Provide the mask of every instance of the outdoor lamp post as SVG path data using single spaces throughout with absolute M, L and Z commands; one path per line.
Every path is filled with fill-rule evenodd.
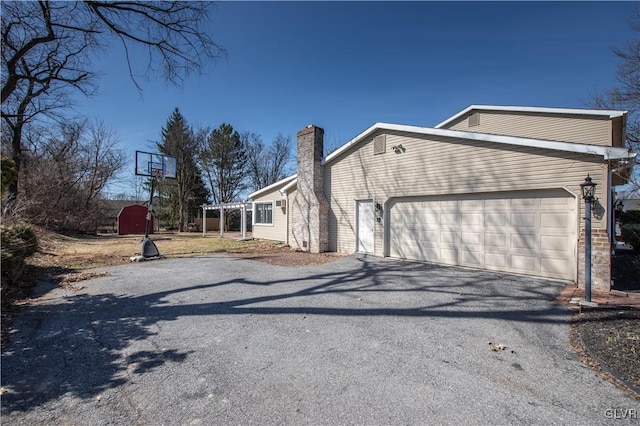
M 585 302 L 591 302 L 591 207 L 592 203 L 595 199 L 594 195 L 597 183 L 593 183 L 591 177 L 588 175 L 580 186 L 582 191 L 583 198 L 585 202 Z

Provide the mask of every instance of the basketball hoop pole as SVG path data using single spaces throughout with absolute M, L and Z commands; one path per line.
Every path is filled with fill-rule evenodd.
M 145 233 L 145 237 L 142 242 L 141 250 L 141 254 L 143 258 L 158 258 L 162 257 L 157 248 L 154 242 L 149 237 L 150 228 L 152 213 L 152 204 L 156 181 L 157 181 L 157 175 L 155 170 L 151 177 L 151 181 L 150 196 L 148 205 L 148 209 L 146 218 Z
M 138 260 L 156 259 L 164 257 L 159 252 L 153 240 L 149 238 L 150 232 L 153 232 L 151 219 L 153 214 L 152 207 L 154 193 L 158 179 L 177 179 L 177 158 L 159 153 L 152 153 L 136 151 L 135 162 L 135 175 L 147 177 L 151 179 L 150 186 L 150 193 L 147 211 L 145 227 L 145 235 L 142 241 L 141 256 L 134 258 Z
M 157 179 L 155 175 L 155 173 L 151 178 L 150 198 L 149 199 L 148 208 L 146 217 L 145 234 L 145 239 L 149 237 L 150 225 L 151 221 L 152 209 L 152 203 L 154 192 L 156 180 Z

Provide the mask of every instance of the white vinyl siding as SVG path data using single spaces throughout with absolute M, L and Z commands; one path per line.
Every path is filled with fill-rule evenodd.
M 283 199 L 283 195 L 279 193 L 280 186 L 270 191 L 265 193 L 260 197 L 254 198 L 253 213 L 253 224 L 252 237 L 277 241 L 287 241 L 287 215 L 288 207 L 277 207 L 275 201 Z M 266 217 L 258 217 L 257 207 L 265 204 L 270 206 L 271 219 L 271 223 L 259 223 L 259 221 L 264 221 L 269 219 Z
M 489 111 L 472 112 L 479 115 L 479 125 L 469 127 L 469 113 L 443 128 L 455 130 L 549 140 L 561 141 L 595 145 L 613 146 L 613 137 L 612 122 L 609 118 L 601 117 L 580 117 L 568 115 L 552 115 Z
M 330 203 L 329 233 L 331 251 L 351 253 L 356 252 L 354 199 L 372 199 L 376 202 L 384 203 L 391 198 L 417 196 L 431 196 L 445 194 L 464 194 L 530 190 L 534 188 L 565 188 L 573 194 L 580 194 L 580 184 L 589 173 L 599 185 L 597 195 L 602 206 L 607 206 L 606 180 L 607 174 L 600 157 L 590 155 L 561 152 L 528 147 L 499 145 L 490 143 L 429 136 L 417 137 L 413 134 L 385 131 L 388 146 L 402 144 L 406 151 L 396 155 L 391 149 L 381 155 L 373 155 L 372 140 L 376 135 L 346 151 L 333 161 L 325 165 L 325 194 Z M 375 223 L 375 255 L 384 256 L 384 224 L 389 218 Z M 593 217 L 593 227 L 604 227 L 605 213 L 601 218 Z

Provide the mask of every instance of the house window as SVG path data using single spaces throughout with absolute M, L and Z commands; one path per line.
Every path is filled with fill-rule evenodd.
M 272 206 L 272 202 L 261 202 L 259 203 L 255 203 L 254 208 L 254 224 L 261 224 L 272 225 L 273 223 Z

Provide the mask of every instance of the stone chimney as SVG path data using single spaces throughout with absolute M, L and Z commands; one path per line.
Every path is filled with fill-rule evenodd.
M 321 165 L 323 150 L 323 129 L 313 125 L 309 125 L 297 133 L 297 190 L 291 206 L 291 235 L 290 244 L 292 248 L 313 253 L 319 253 L 328 251 L 329 247 L 328 219 L 329 211 L 329 204 L 324 194 L 323 175 L 323 169 Z

